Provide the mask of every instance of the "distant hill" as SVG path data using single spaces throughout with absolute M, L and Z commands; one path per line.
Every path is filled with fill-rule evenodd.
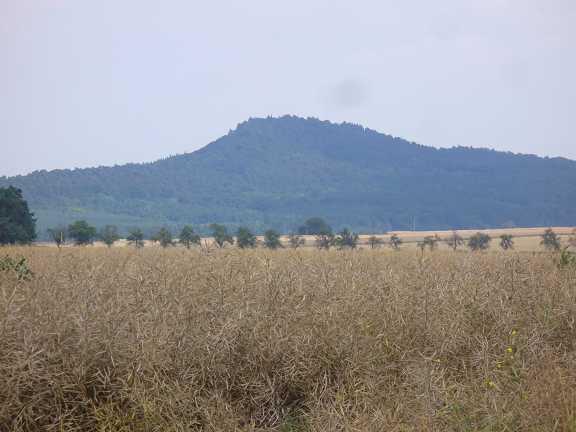
M 336 228 L 346 226 L 365 232 L 411 228 L 414 223 L 418 229 L 478 228 L 486 227 L 576 225 L 576 162 L 561 158 L 548 158 L 461 147 L 440 149 L 419 145 L 352 124 L 335 124 L 325 121 L 288 116 L 280 118 L 250 119 L 223 137 L 197 151 L 160 160 L 153 163 L 71 170 L 40 171 L 27 175 L 0 179 L 0 186 L 13 185 L 21 188 L 38 218 L 40 231 L 51 225 L 84 218 L 99 226 L 112 222 L 124 230 L 135 225 L 148 229 L 163 225 L 176 228 L 187 222 L 201 227 L 213 222 L 231 225 L 245 224 L 257 230 L 272 227 L 285 231 L 292 229 L 306 217 L 321 216 Z

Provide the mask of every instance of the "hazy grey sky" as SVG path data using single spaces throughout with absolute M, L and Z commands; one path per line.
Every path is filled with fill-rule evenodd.
M 200 148 L 251 116 L 293 114 L 337 121 L 348 121 L 429 145 L 440 146 L 469 145 L 576 159 L 575 121 L 576 101 L 576 0 L 381 0 L 377 1 L 303 0 L 183 1 L 109 0 L 0 0 L 0 175 L 26 173 L 36 169 L 69 168 L 151 160 Z

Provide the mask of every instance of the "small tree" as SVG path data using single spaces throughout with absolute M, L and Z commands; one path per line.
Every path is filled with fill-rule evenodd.
M 464 244 L 464 240 L 459 234 L 457 231 L 453 231 L 451 235 L 445 240 L 446 244 L 450 247 L 455 251 L 461 246 Z
M 182 229 L 179 236 L 179 242 L 183 245 L 188 249 L 190 249 L 192 245 L 200 245 L 201 239 L 199 235 L 195 233 L 194 229 L 189 225 L 185 225 Z
M 218 224 L 211 224 L 209 228 L 211 229 L 214 242 L 218 247 L 223 248 L 227 243 L 233 246 L 234 242 L 234 238 L 229 234 L 227 229 L 225 226 Z
M 270 249 L 274 249 L 283 248 L 282 244 L 280 240 L 281 236 L 278 232 L 272 229 L 268 230 L 264 233 L 264 246 Z
M 100 240 L 104 243 L 110 248 L 119 238 L 117 227 L 113 225 L 107 225 L 101 229 L 98 236 Z
M 379 247 L 383 244 L 383 240 L 380 238 L 374 235 L 373 235 L 368 238 L 368 243 L 371 249 L 375 249 Z
M 67 229 L 65 226 L 57 226 L 59 227 L 49 228 L 47 231 L 48 235 L 57 246 L 59 248 L 66 243 L 67 238 L 68 234 Z
M 346 248 L 355 249 L 357 245 L 359 237 L 358 234 L 351 232 L 348 228 L 344 228 L 334 239 L 334 244 L 340 249 Z
M 514 249 L 514 243 L 513 236 L 509 234 L 502 234 L 500 237 L 500 247 L 504 250 Z
M 551 229 L 553 228 L 549 228 L 541 235 L 542 239 L 540 244 L 550 251 L 559 251 L 561 248 L 561 242 L 559 236 Z
M 90 225 L 84 220 L 80 220 L 75 222 L 68 227 L 68 232 L 69 236 L 73 239 L 76 245 L 85 245 L 92 244 L 97 236 L 97 232 L 96 228 Z
M 424 237 L 423 241 L 418 243 L 418 247 L 419 246 L 423 252 L 427 246 L 431 250 L 429 251 L 434 251 L 437 247 L 440 238 L 436 235 L 433 236 L 428 236 Z
M 468 241 L 468 247 L 473 251 L 479 251 L 488 249 L 492 240 L 490 236 L 484 233 L 478 232 L 470 237 Z
M 152 240 L 159 243 L 163 248 L 174 245 L 174 243 L 171 231 L 169 229 L 162 227 L 153 237 L 152 235 Z
M 335 240 L 335 239 L 334 235 L 330 232 L 323 232 L 316 235 L 315 236 L 315 242 L 316 246 L 318 249 L 322 249 L 329 250 L 332 245 L 333 247 Z
M 291 248 L 297 248 L 301 246 L 305 245 L 305 239 L 301 236 L 295 233 L 290 233 L 288 236 L 289 243 Z
M 144 247 L 144 236 L 143 231 L 137 228 L 130 231 L 126 239 L 130 245 L 136 248 L 140 248 Z
M 392 248 L 395 250 L 399 250 L 403 242 L 401 238 L 396 234 L 392 234 L 389 240 L 389 244 L 391 248 Z
M 238 247 L 242 249 L 249 248 L 254 248 L 256 245 L 256 236 L 246 227 L 239 227 L 236 234 L 236 242 Z

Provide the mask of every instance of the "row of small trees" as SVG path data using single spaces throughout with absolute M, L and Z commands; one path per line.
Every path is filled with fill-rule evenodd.
M 467 247 L 473 251 L 485 250 L 489 248 L 493 238 L 483 232 L 478 232 L 470 237 L 467 242 Z M 541 236 L 541 240 L 540 244 L 546 249 L 550 251 L 559 251 L 562 246 L 560 237 L 549 227 Z M 455 251 L 466 243 L 465 239 L 454 230 L 451 235 L 443 241 Z M 423 252 L 426 249 L 435 250 L 442 239 L 437 235 L 425 237 L 418 245 Z M 503 234 L 499 236 L 499 245 L 502 250 L 507 250 L 514 249 L 514 239 L 512 235 L 508 234 Z M 568 241 L 568 245 L 572 247 L 576 247 L 576 229 L 571 237 Z
M 315 245 L 320 249 L 328 249 L 332 247 L 353 249 L 357 247 L 359 236 L 346 228 L 334 235 L 330 226 L 319 218 L 311 218 L 295 232 L 288 234 L 288 245 L 292 248 L 297 248 L 307 243 L 303 235 L 311 235 L 315 237 Z M 120 239 L 117 227 L 112 225 L 107 225 L 99 231 L 84 220 L 80 220 L 66 227 L 62 226 L 48 229 L 48 233 L 51 239 L 60 247 L 70 240 L 77 245 L 88 245 L 97 240 L 101 241 L 110 247 Z M 255 234 L 248 227 L 239 227 L 234 234 L 229 233 L 227 226 L 212 223 L 209 227 L 215 246 L 222 248 L 233 244 L 242 249 L 257 247 L 259 243 Z M 176 241 L 168 228 L 162 228 L 149 238 L 163 247 L 173 246 L 178 243 L 188 248 L 201 243 L 201 238 L 190 225 L 186 225 L 181 230 Z M 262 245 L 270 250 L 285 247 L 281 241 L 281 235 L 278 231 L 271 229 L 264 232 Z M 139 248 L 144 246 L 145 238 L 142 229 L 133 229 L 128 233 L 126 240 L 130 245 Z M 394 249 L 399 249 L 403 241 L 396 235 L 391 235 L 390 244 Z M 369 239 L 371 247 L 376 248 L 384 243 L 380 238 L 374 236 Z
M 48 229 L 49 236 L 59 247 L 71 240 L 77 245 L 88 245 L 97 240 L 101 241 L 110 247 L 120 239 L 117 227 L 112 225 L 107 225 L 99 231 L 84 220 L 79 220 L 68 226 L 61 226 Z M 210 228 L 215 245 L 221 248 L 235 243 L 241 248 L 248 248 L 257 246 L 257 238 L 247 227 L 239 227 L 235 237 L 229 233 L 227 227 L 219 224 L 211 224 Z M 178 243 L 188 248 L 201 243 L 201 238 L 190 225 L 186 225 L 181 230 L 176 241 L 168 228 L 162 228 L 149 238 L 153 241 L 158 243 L 163 247 L 173 246 Z M 282 247 L 281 234 L 274 230 L 267 230 L 264 236 L 264 246 L 274 249 Z M 129 244 L 138 248 L 143 247 L 146 239 L 144 233 L 141 229 L 137 228 L 129 232 L 126 239 Z M 296 247 L 303 245 L 305 240 L 300 236 L 294 235 L 289 238 L 291 246 Z
M 304 235 L 314 236 L 315 246 L 319 249 L 329 249 L 333 247 L 340 249 L 356 249 L 360 236 L 346 228 L 335 234 L 329 225 L 320 218 L 310 218 L 295 232 L 288 234 L 288 246 L 296 249 L 305 244 Z M 57 227 L 48 230 L 49 235 L 58 246 L 64 245 L 70 237 L 76 245 L 87 245 L 98 239 L 110 247 L 120 239 L 117 226 L 108 225 L 99 230 L 82 220 L 75 222 L 67 227 Z M 455 251 L 466 244 L 471 251 L 488 250 L 493 239 L 487 234 L 479 232 L 469 237 L 467 241 L 457 232 L 453 231 L 449 237 L 442 239 L 437 235 L 427 236 L 417 244 L 422 251 L 428 249 L 433 252 L 442 241 Z M 220 248 L 236 244 L 240 249 L 253 248 L 260 244 L 254 233 L 247 227 L 239 227 L 233 236 L 225 225 L 211 224 L 210 229 L 214 244 Z M 177 241 L 173 237 L 172 232 L 166 228 L 162 228 L 149 238 L 163 247 L 173 246 L 178 243 L 187 248 L 201 244 L 201 237 L 189 224 L 181 229 Z M 397 251 L 402 246 L 403 240 L 396 234 L 392 234 L 386 243 L 383 238 L 373 235 L 368 238 L 368 245 L 373 249 L 386 245 Z M 547 250 L 558 251 L 562 248 L 560 237 L 551 229 L 547 229 L 542 235 L 541 243 Z M 271 229 L 264 233 L 262 245 L 270 249 L 282 248 L 281 235 L 278 231 Z M 145 238 L 142 229 L 132 229 L 125 238 L 130 245 L 139 248 L 144 246 Z M 499 238 L 499 247 L 504 250 L 514 249 L 514 237 L 509 234 L 502 234 Z M 569 241 L 569 246 L 576 247 L 576 229 Z
M 84 220 L 79 220 L 68 226 L 61 226 L 48 229 L 48 233 L 51 239 L 59 247 L 71 240 L 77 245 L 88 245 L 97 240 L 101 241 L 110 247 L 120 239 L 117 227 L 112 225 L 107 225 L 99 231 Z M 226 226 L 218 224 L 211 224 L 209 228 L 215 245 L 220 248 L 235 244 L 241 249 L 257 247 L 258 243 L 256 235 L 247 227 L 239 227 L 234 235 L 230 234 Z M 150 239 L 164 247 L 174 246 L 178 243 L 187 248 L 201 244 L 201 238 L 190 225 L 186 225 L 181 230 L 176 241 L 168 228 L 160 228 Z M 267 230 L 264 234 L 264 246 L 271 249 L 275 249 L 283 247 L 280 233 L 274 230 Z M 137 228 L 129 232 L 126 239 L 129 244 L 138 248 L 143 247 L 146 239 L 144 233 L 141 229 Z M 305 239 L 297 234 L 289 234 L 289 246 L 296 248 L 305 244 Z M 339 240 L 343 245 L 345 240 Z

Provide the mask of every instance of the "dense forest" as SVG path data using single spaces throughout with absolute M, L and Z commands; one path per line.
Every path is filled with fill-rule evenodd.
M 440 149 L 419 145 L 352 124 L 335 124 L 324 121 L 287 116 L 279 118 L 249 119 L 223 137 L 195 152 L 171 157 L 151 163 L 69 170 L 39 171 L 26 175 L 0 179 L 0 187 L 12 185 L 22 190 L 38 220 L 39 234 L 49 226 L 86 218 L 99 227 L 111 223 L 118 225 L 123 232 L 136 225 L 150 231 L 162 225 L 177 228 L 189 223 L 206 230 L 210 222 L 233 226 L 246 225 L 259 232 L 269 227 L 288 233 L 309 216 L 323 216 L 335 229 L 347 225 L 356 231 L 375 232 L 396 229 L 449 229 L 520 226 L 573 225 L 576 220 L 576 162 L 561 158 L 546 158 L 463 147 Z

